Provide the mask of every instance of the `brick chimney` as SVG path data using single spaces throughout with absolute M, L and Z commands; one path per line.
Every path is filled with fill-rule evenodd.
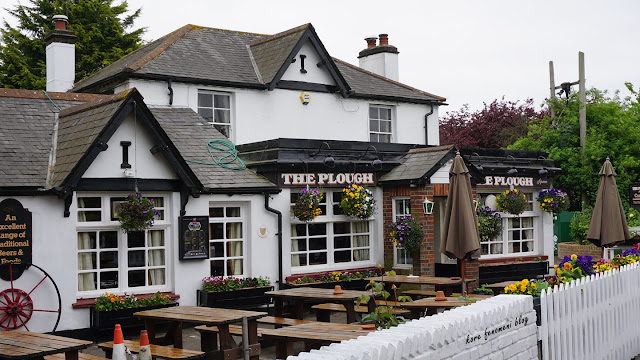
M 76 37 L 73 31 L 67 29 L 68 20 L 67 16 L 61 15 L 54 15 L 53 20 L 56 27 L 45 37 L 46 47 L 46 78 L 47 76 L 46 90 L 56 92 L 65 92 L 73 87 L 75 78 L 75 45 Z
M 376 45 L 376 37 L 368 37 L 364 39 L 367 43 L 367 48 L 359 52 L 359 66 L 364 69 L 392 80 L 399 81 L 398 58 L 399 52 L 395 46 L 389 45 L 388 34 L 379 34 L 379 44 Z

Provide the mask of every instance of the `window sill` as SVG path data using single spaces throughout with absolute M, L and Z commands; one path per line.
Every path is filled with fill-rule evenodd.
M 93 298 L 89 298 L 77 299 L 76 303 L 71 304 L 73 309 L 89 308 L 94 306 L 97 297 Z M 178 300 L 181 296 L 170 292 L 160 292 L 164 295 L 169 295 L 170 300 Z M 136 297 L 141 298 L 145 298 L 153 296 L 156 293 L 150 293 L 148 294 L 135 294 Z
M 488 266 L 493 265 L 497 265 L 507 263 L 515 263 L 534 262 L 547 261 L 549 256 L 543 255 L 529 255 L 527 256 L 516 256 L 502 257 L 487 259 L 480 259 L 479 262 L 480 266 L 486 265 Z M 539 258 L 541 260 L 535 260 Z

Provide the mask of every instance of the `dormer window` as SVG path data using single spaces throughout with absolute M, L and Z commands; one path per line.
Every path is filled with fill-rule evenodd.
M 370 142 L 379 142 L 390 143 L 392 140 L 392 117 L 393 109 L 391 106 L 371 105 L 369 107 L 369 124 Z
M 231 98 L 230 94 L 200 91 L 198 94 L 198 113 L 226 137 L 231 138 Z

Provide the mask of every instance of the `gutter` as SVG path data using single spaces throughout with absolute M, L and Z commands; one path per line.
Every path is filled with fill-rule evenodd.
M 279 288 L 282 288 L 283 282 L 283 275 L 282 252 L 283 247 L 282 240 L 283 240 L 282 233 L 282 219 L 283 217 L 282 212 L 270 207 L 269 204 L 270 198 L 270 194 L 267 192 L 265 192 L 265 209 L 268 211 L 277 215 L 278 227 L 277 235 L 278 241 L 278 276 Z
M 428 117 L 434 113 L 434 109 L 433 104 L 429 104 L 430 106 L 430 112 L 426 114 L 425 115 L 424 119 L 425 123 L 425 145 L 429 145 L 428 142 Z

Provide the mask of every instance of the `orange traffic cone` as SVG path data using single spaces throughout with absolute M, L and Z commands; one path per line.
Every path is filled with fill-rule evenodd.
M 141 331 L 140 340 L 140 344 L 139 349 L 138 360 L 152 360 L 148 336 L 146 329 Z
M 112 360 L 127 360 L 124 342 L 123 339 L 123 335 L 120 324 L 115 325 L 113 345 Z

